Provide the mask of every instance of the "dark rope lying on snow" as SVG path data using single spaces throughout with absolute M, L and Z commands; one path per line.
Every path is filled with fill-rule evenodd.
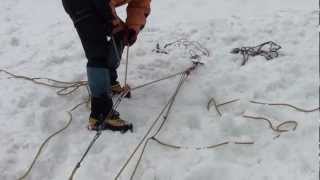
M 258 55 L 263 56 L 267 59 L 265 60 L 270 60 L 275 58 L 279 56 L 278 50 L 282 48 L 282 47 L 274 42 L 270 41 L 269 41 L 253 47 L 246 47 L 236 48 L 231 51 L 232 54 L 241 54 L 243 57 L 243 61 L 241 65 L 245 65 L 249 59 L 249 57 L 253 57 Z
M 285 125 L 292 124 L 293 126 L 292 130 L 295 131 L 298 125 L 298 122 L 296 121 L 287 121 L 283 122 L 280 124 L 276 126 L 272 124 L 271 120 L 267 118 L 263 117 L 251 116 L 247 115 L 243 115 L 244 118 L 246 118 L 258 120 L 263 120 L 267 122 L 268 122 L 269 128 L 273 130 L 275 132 L 281 133 L 290 131 L 288 129 L 284 129 L 280 128 L 283 127 Z
M 318 107 L 311 109 L 307 109 L 299 107 L 286 103 L 270 103 L 254 101 L 249 101 L 250 103 L 255 104 L 265 105 L 272 106 L 280 106 L 289 107 L 296 110 L 296 111 L 308 113 L 315 112 L 320 110 L 320 107 Z M 212 105 L 214 105 L 215 109 L 221 117 L 222 114 L 219 108 L 219 107 L 232 103 L 240 101 L 240 99 L 236 99 L 226 102 L 219 104 L 218 105 L 216 101 L 213 97 L 211 98 L 210 98 L 207 104 L 207 108 L 208 112 L 210 110 Z
M 250 101 L 250 103 L 263 105 L 274 106 L 284 106 L 292 108 L 300 112 L 310 113 L 311 112 L 319 111 L 320 109 L 320 107 L 319 107 L 312 109 L 306 109 L 295 106 L 290 104 L 284 103 L 269 103 L 254 101 Z
M 244 141 L 242 142 L 238 141 L 232 142 L 234 141 L 226 141 L 222 143 L 210 145 L 209 146 L 197 147 L 186 147 L 175 145 L 169 144 L 161 141 L 155 137 L 150 138 L 159 144 L 165 146 L 169 148 L 176 149 L 195 150 L 205 150 L 212 149 L 226 145 L 230 144 L 243 145 L 252 145 L 255 143 L 252 141 Z

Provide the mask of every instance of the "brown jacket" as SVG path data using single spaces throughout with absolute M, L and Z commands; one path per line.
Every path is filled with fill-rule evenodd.
M 125 24 L 130 28 L 134 30 L 138 33 L 144 26 L 146 23 L 146 19 L 147 17 L 150 13 L 150 4 L 151 0 L 111 0 L 109 5 L 113 12 L 114 18 L 113 24 L 115 28 L 114 32 L 119 31 L 117 30 L 118 28 L 116 27 L 120 27 L 123 23 L 116 13 L 115 8 L 121 6 L 125 4 L 128 4 L 127 9 L 127 18 Z

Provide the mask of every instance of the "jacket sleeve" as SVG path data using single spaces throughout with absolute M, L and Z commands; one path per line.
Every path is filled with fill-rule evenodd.
M 127 16 L 126 23 L 129 28 L 133 29 L 137 32 L 138 32 L 145 26 L 147 17 L 150 13 L 150 4 L 151 0 L 131 0 L 128 5 L 127 10 Z

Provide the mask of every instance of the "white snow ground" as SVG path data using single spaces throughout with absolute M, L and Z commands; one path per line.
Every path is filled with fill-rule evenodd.
M 220 143 L 227 140 L 253 140 L 256 144 L 248 146 L 230 145 L 208 150 L 172 150 L 153 143 L 148 147 L 134 179 L 149 180 L 314 180 L 318 178 L 318 125 L 319 113 L 301 113 L 288 108 L 260 106 L 249 104 L 248 100 L 259 100 L 269 102 L 285 102 L 309 109 L 319 106 L 318 99 L 319 75 L 317 17 L 317 1 L 286 0 L 227 0 L 190 0 L 186 1 L 170 0 L 153 0 L 152 11 L 148 24 L 130 53 L 129 84 L 136 85 L 182 70 L 190 65 L 190 61 L 183 50 L 174 50 L 168 55 L 163 55 L 152 52 L 158 42 L 162 44 L 182 38 L 197 41 L 211 51 L 211 56 L 205 59 L 206 65 L 200 68 L 188 79 L 179 95 L 172 113 L 159 138 L 168 143 L 191 147 L 203 146 Z M 2 24 L 0 28 L 0 68 L 22 75 L 52 78 L 67 81 L 86 79 L 85 66 L 86 61 L 80 43 L 69 19 L 63 10 L 60 1 L 38 0 L 0 0 L 0 17 Z M 0 73 L 0 180 L 16 179 L 24 173 L 41 143 L 50 134 L 65 125 L 68 117 L 64 112 L 87 97 L 84 88 L 67 97 L 58 97 L 53 90 L 21 80 L 7 79 L 7 75 Z M 135 125 L 135 132 L 125 134 L 106 132 L 99 139 L 75 176 L 77 180 L 113 179 L 133 149 L 149 127 L 176 86 L 176 80 L 170 80 L 135 92 L 132 99 L 123 101 L 120 108 L 123 118 L 130 120 Z M 46 148 L 28 178 L 32 180 L 59 180 L 68 178 L 94 134 L 85 129 L 89 112 L 82 107 L 74 113 L 74 121 L 66 131 L 52 140 Z M 251 58 L 246 66 L 240 68 L 241 56 L 228 53 L 233 48 L 246 45 L 252 46 L 270 40 L 275 41 L 283 47 L 280 57 L 269 62 L 260 57 Z M 274 139 L 275 135 L 265 122 L 242 118 L 243 113 L 259 115 L 272 118 L 275 124 L 288 120 L 296 120 L 299 124 L 297 130 L 282 134 L 280 138 Z M 211 96 L 222 102 L 239 97 L 242 101 L 222 108 L 223 114 L 220 118 L 214 110 L 206 111 L 206 105 Z M 128 179 L 134 163 L 132 163 L 120 179 Z M 123 66 L 118 70 L 122 78 Z

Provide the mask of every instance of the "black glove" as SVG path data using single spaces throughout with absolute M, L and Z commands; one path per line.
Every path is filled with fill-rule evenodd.
M 125 28 L 124 33 L 124 44 L 130 46 L 131 46 L 136 42 L 138 34 L 136 31 L 130 28 Z

